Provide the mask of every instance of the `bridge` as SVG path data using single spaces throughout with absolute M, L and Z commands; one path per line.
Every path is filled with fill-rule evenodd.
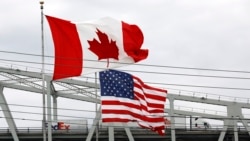
M 10 110 L 10 105 L 7 100 L 4 91 L 5 88 L 31 92 L 33 93 L 46 95 L 46 119 L 47 126 L 49 127 L 53 126 L 53 121 L 59 121 L 58 116 L 58 106 L 57 99 L 62 98 L 98 104 L 100 103 L 99 86 L 95 78 L 93 82 L 76 79 L 65 79 L 58 81 L 51 81 L 51 76 L 37 72 L 17 69 L 0 67 L 0 107 L 8 126 L 7 128 L 0 127 L 0 140 L 7 140 L 21 141 L 34 140 L 43 140 L 45 135 L 48 140 L 59 141 L 69 140 L 76 141 L 84 140 L 89 141 L 98 139 L 99 141 L 108 140 L 112 141 L 117 140 L 136 141 L 158 139 L 156 140 L 187 141 L 191 140 L 216 141 L 214 140 L 225 141 L 229 140 L 240 141 L 250 140 L 250 99 L 246 98 L 228 97 L 216 95 L 211 95 L 202 93 L 183 91 L 169 91 L 168 96 L 168 100 L 166 104 L 165 115 L 172 123 L 166 127 L 166 136 L 160 136 L 145 129 L 138 128 L 133 125 L 110 124 L 106 125 L 100 122 L 101 116 L 100 110 L 96 107 L 96 113 L 93 119 L 91 126 L 85 125 L 86 128 L 82 128 L 77 130 L 53 130 L 53 128 L 47 128 L 46 132 L 43 132 L 42 128 L 36 128 L 32 127 L 28 128 L 17 127 L 15 118 L 13 116 L 14 111 Z M 215 120 L 223 123 L 219 126 L 215 126 L 207 122 L 203 122 L 206 120 Z M 195 107 L 179 106 L 177 104 L 183 102 L 188 104 L 185 105 L 199 105 Z M 205 107 L 211 106 L 218 107 L 214 110 L 210 110 Z M 197 123 L 196 119 L 204 119 Z
M 220 129 L 199 130 L 177 129 L 176 130 L 176 140 L 179 141 L 194 141 L 192 140 L 213 141 L 218 140 L 218 136 L 219 136 L 221 131 Z M 150 131 L 146 131 L 142 129 L 138 128 L 132 128 L 130 129 L 133 134 L 133 136 L 134 140 L 139 141 L 151 141 L 154 139 L 156 139 L 160 141 L 171 141 L 171 129 L 167 129 L 166 131 L 166 135 L 164 136 L 160 136 Z M 88 135 L 88 131 L 80 130 L 74 130 L 76 131 L 66 132 L 68 131 L 62 132 L 63 131 L 58 132 L 56 131 L 52 132 L 53 140 L 54 141 L 81 141 L 86 140 Z M 43 136 L 42 129 L 30 129 L 26 128 L 28 129 L 18 129 L 17 132 L 18 137 L 20 141 L 39 141 L 43 140 Z M 123 141 L 128 141 L 128 138 L 126 134 L 124 129 L 120 128 L 115 129 L 115 135 L 114 139 L 116 140 Z M 10 130 L 4 129 L 0 129 L 0 140 L 9 141 L 13 141 L 13 137 L 11 135 Z M 107 141 L 109 137 L 108 129 L 107 128 L 105 129 L 100 129 L 99 131 L 99 135 L 98 140 L 101 141 Z M 249 135 L 246 131 L 242 130 L 239 129 L 238 132 L 240 141 L 249 141 Z M 229 141 L 234 140 L 234 132 L 233 130 L 229 130 L 225 136 L 224 140 Z M 96 137 L 94 136 L 91 140 L 95 141 Z

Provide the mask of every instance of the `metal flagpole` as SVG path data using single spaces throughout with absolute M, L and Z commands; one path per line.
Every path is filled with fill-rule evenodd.
M 45 103 L 45 78 L 44 73 L 45 73 L 44 69 L 45 71 L 44 66 L 44 29 L 43 20 L 44 22 L 43 18 L 44 16 L 43 11 L 43 7 L 44 1 L 42 0 L 40 0 L 41 17 L 41 38 L 42 54 L 42 98 L 43 102 L 42 100 L 43 106 L 43 116 L 42 123 L 43 137 L 43 141 L 46 141 L 46 118 L 45 114 L 46 116 Z
M 99 129 L 99 121 L 96 123 L 96 141 L 98 141 L 99 140 L 99 132 L 98 132 L 98 129 Z M 96 100 L 97 100 L 97 72 L 95 72 L 95 95 L 96 95 Z M 98 105 L 97 105 L 97 101 L 95 105 L 96 108 L 96 115 L 98 111 Z M 98 119 L 99 120 L 99 119 Z

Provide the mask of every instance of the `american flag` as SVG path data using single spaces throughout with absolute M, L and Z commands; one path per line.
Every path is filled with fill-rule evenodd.
M 157 132 L 162 135 L 164 134 L 165 126 L 164 111 L 164 107 L 167 95 L 167 90 L 157 88 L 153 87 L 147 85 L 137 77 L 133 76 L 130 74 L 124 72 L 113 70 L 108 70 L 100 72 L 101 99 L 102 115 L 102 122 L 137 122 L 141 127 L 150 129 L 153 131 Z

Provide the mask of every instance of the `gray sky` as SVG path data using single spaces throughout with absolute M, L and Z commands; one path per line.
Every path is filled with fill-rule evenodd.
M 108 16 L 131 23 L 137 24 L 142 29 L 144 36 L 144 43 L 142 47 L 149 49 L 149 55 L 147 59 L 139 63 L 141 64 L 198 68 L 227 70 L 250 71 L 250 66 L 248 60 L 250 60 L 250 39 L 249 41 L 250 33 L 250 0 L 176 0 L 178 1 L 169 0 L 105 0 L 45 0 L 44 11 L 45 14 L 73 21 L 83 21 L 97 19 Z M 7 51 L 34 54 L 41 54 L 41 43 L 40 6 L 38 0 L 0 0 L 0 17 L 1 21 L 0 28 L 0 65 L 5 67 L 7 63 L 3 63 L 2 59 L 9 59 L 23 61 L 34 61 L 41 62 L 41 58 L 2 53 L 1 51 Z M 222 79 L 210 77 L 195 77 L 179 75 L 171 75 L 140 73 L 132 73 L 138 76 L 146 82 L 175 84 L 198 85 L 225 87 L 249 88 L 250 79 Z M 167 67 L 150 67 L 133 65 L 123 68 L 127 70 L 143 70 L 153 72 L 176 73 L 181 73 L 199 75 L 215 75 L 235 77 L 250 77 L 249 73 L 236 73 L 205 71 L 197 70 L 175 69 Z M 167 86 L 163 87 L 177 89 L 203 92 L 229 96 L 237 96 L 250 98 L 249 91 L 243 90 L 201 88 L 197 87 Z M 23 104 L 22 101 L 31 105 L 41 105 L 41 96 L 19 91 L 6 90 L 6 97 L 10 103 L 18 103 Z M 52 40 L 46 19 L 44 20 L 45 29 L 45 55 L 54 55 Z M 29 64 L 25 64 L 29 67 L 36 67 L 41 68 L 41 66 L 36 66 Z M 53 63 L 53 60 L 46 59 L 46 62 Z M 59 104 L 64 105 L 64 100 L 60 100 Z M 20 97 L 24 97 L 20 102 Z M 0 123 L 5 121 L 0 119 Z M 16 61 L 12 64 L 18 64 Z

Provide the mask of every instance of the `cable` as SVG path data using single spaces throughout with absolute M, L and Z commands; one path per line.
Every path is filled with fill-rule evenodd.
M 5 104 L 3 105 L 14 106 L 23 107 L 38 108 L 44 108 L 41 106 L 34 106 L 28 105 L 14 104 L 10 104 L 0 103 L 0 105 Z M 88 110 L 83 110 L 77 109 L 63 108 L 56 108 L 56 109 L 61 110 L 75 111 L 80 112 L 94 112 L 96 111 Z M 50 109 L 55 109 L 55 108 L 50 107 L 52 108 Z M 45 107 L 46 109 L 49 107 Z
M 0 117 L 1 118 L 11 119 L 15 120 L 30 121 L 37 121 L 41 122 L 43 120 L 38 119 L 28 118 L 14 117 L 16 118 L 6 117 Z M 233 118 L 214 118 L 202 117 L 198 117 L 200 119 L 207 119 L 224 120 L 235 120 L 239 121 L 238 120 L 242 121 L 245 120 L 249 121 L 250 119 Z M 60 119 L 56 121 L 64 121 L 62 122 L 67 123 L 72 125 L 76 124 L 74 125 L 84 125 L 84 126 L 88 125 L 97 126 L 92 124 L 86 123 L 88 124 L 83 123 L 85 124 L 71 122 L 67 122 L 68 120 L 71 121 L 75 121 L 75 119 Z M 170 120 L 171 124 L 180 125 L 178 126 L 182 125 L 186 125 L 185 126 L 189 125 L 189 124 L 185 122 L 185 123 L 176 122 L 172 123 Z M 187 117 L 177 116 L 166 116 L 170 118 L 170 117 L 179 118 L 183 118 L 187 119 Z M 26 112 L 24 113 L 31 114 L 37 114 L 42 115 L 42 113 L 38 114 L 40 113 Z M 229 124 L 227 125 L 224 124 L 224 125 L 221 126 L 232 126 Z M 217 124 L 210 124 L 211 126 L 215 126 Z M 50 122 L 56 122 L 54 121 L 46 121 L 47 123 Z M 112 126 L 112 125 L 110 126 L 109 124 L 109 127 L 118 127 L 116 126 Z M 89 118 L 89 116 L 87 119 L 95 119 L 93 118 Z M 15 113 L 17 111 L 10 111 Z M 137 123 L 139 122 L 138 121 L 134 121 L 136 123 Z M 192 118 L 196 118 L 197 117 L 192 117 Z M 200 125 L 204 125 L 202 124 L 197 124 Z M 98 119 L 96 120 L 100 120 L 102 119 Z M 139 121 L 140 122 L 144 122 L 143 121 Z M 85 119 L 87 118 L 83 117 Z M 66 117 L 68 116 L 63 116 Z M 104 126 L 106 125 L 101 125 Z M 18 113 L 20 113 L 19 111 Z M 23 113 L 22 111 L 21 113 Z M 134 122 L 132 121 L 130 121 L 132 122 Z M 122 125 L 121 127 L 123 127 Z
M 69 118 L 80 119 L 93 119 L 95 118 L 87 117 L 74 116 L 62 115 L 55 115 L 53 116 L 57 116 L 65 118 Z M 1 110 L 0 111 L 5 111 L 13 113 L 30 114 L 29 115 L 31 114 L 36 115 L 42 115 L 42 113 L 31 112 L 19 111 L 15 111 L 11 110 L 13 111 Z M 45 115 L 48 116 L 48 114 Z
M 243 118 L 245 119 L 231 117 L 219 118 L 215 118 L 207 117 L 201 116 L 203 117 L 199 117 L 197 118 L 203 119 L 207 119 L 222 120 L 239 120 L 243 121 L 244 120 L 248 120 L 246 121 L 250 120 L 249 118 Z M 27 112 L 21 111 L 9 111 L 7 112 L 18 113 L 32 114 L 36 114 L 41 115 L 42 113 Z M 83 117 L 73 116 L 61 115 L 57 115 L 63 117 L 78 118 L 90 119 L 94 119 L 95 118 Z M 35 119 L 19 118 L 11 118 L 12 119 L 20 120 L 35 121 L 42 121 L 40 120 Z M 183 118 L 187 118 L 187 115 L 181 116 L 182 115 L 175 116 L 171 116 L 167 115 L 164 117 L 168 117 L 168 118 L 172 117 Z M 39 106 L 33 106 L 25 105 L 27 107 L 36 107 L 36 108 Z M 176 122 L 175 122 L 174 124 L 180 124 Z M 193 118 L 197 117 L 195 116 L 191 117 Z M 64 121 L 64 119 L 61 119 L 61 121 Z M 11 117 L 6 117 L 4 118 L 8 118 L 11 119 L 9 118 Z M 231 126 L 229 125 L 223 125 L 226 126 Z M 12 104 L 16 106 L 18 105 L 14 104 Z M 73 124 L 75 123 L 71 123 L 69 124 Z M 215 126 L 213 125 L 209 124 L 212 126 Z M 20 105 L 23 106 L 24 106 L 24 105 Z M 19 104 L 18 106 L 20 106 Z M 41 108 L 40 106 L 39 108 Z M 69 110 L 68 108 L 67 110 Z M 75 110 L 74 108 L 73 110 Z M 1 111 L 3 111 L 2 109 Z M 99 120 L 101 120 L 100 118 Z M 66 121 L 65 123 L 67 123 Z M 85 123 L 84 125 L 86 125 Z
M 150 84 L 164 85 L 167 86 L 179 86 L 190 87 L 205 88 L 217 89 L 221 89 L 236 90 L 249 91 L 250 89 L 250 88 L 246 88 L 230 87 L 222 87 L 210 86 L 200 85 L 196 85 L 180 84 L 176 84 L 166 83 L 162 83 L 150 82 L 144 81 L 145 83 Z M 183 91 L 187 91 L 187 90 L 176 89 L 174 90 Z M 17 83 L 12 83 L 9 85 L 14 84 L 18 84 L 21 82 L 15 82 Z M 197 92 L 200 93 L 204 93 L 208 94 L 210 93 L 202 92 Z M 94 79 L 95 78 L 89 77 L 87 78 L 92 79 L 90 78 Z M 195 94 L 195 91 L 189 91 L 190 92 L 194 92 Z M 4 81 L 9 81 L 7 80 L 1 80 Z M 13 81 L 11 78 L 10 81 Z M 163 89 L 167 89 L 169 88 L 165 88 Z M 83 78 L 82 76 L 81 78 Z M 7 86 L 6 84 L 5 86 Z M 171 89 L 173 89 L 172 87 Z
M 242 119 L 243 118 L 226 117 L 221 118 L 220 116 L 220 118 L 218 117 L 210 118 L 212 117 L 198 116 L 192 116 L 192 118 L 196 118 L 196 117 L 200 119 L 206 119 L 221 120 L 238 120 L 242 121 L 244 120 L 249 121 L 250 119 L 250 118 L 246 118 Z M 79 119 L 83 118 L 84 119 L 96 119 L 92 117 L 85 117 L 73 116 L 61 115 L 57 115 L 55 116 L 66 117 L 75 118 Z M 38 115 L 42 115 L 42 113 L 28 112 L 22 111 L 6 111 L 8 112 L 16 113 L 31 114 Z M 184 116 L 178 115 L 173 116 L 167 115 L 166 115 L 163 117 L 172 118 L 170 117 L 177 118 L 186 118 L 190 115 L 182 115 Z M 1 117 L 4 118 L 9 118 L 11 117 Z M 1 111 L 5 111 L 7 110 L 0 110 Z M 67 120 L 65 119 L 59 119 L 62 120 Z M 17 118 L 20 119 L 24 119 L 22 118 Z M 101 120 L 101 118 L 97 119 L 100 120 Z M 11 118 L 13 119 L 14 119 L 16 118 Z M 48 115 L 47 113 L 46 115 Z
M 168 68 L 183 69 L 196 70 L 211 71 L 216 71 L 227 72 L 242 73 L 250 73 L 250 71 L 243 71 L 235 70 L 219 69 L 214 69 L 202 68 L 188 67 L 172 66 L 155 65 L 143 64 L 135 64 L 133 65 L 144 66 L 155 67 Z M 41 55 L 34 54 L 22 53 L 18 52 L 6 51 L 1 50 L 0 52 L 5 53 L 17 54 L 22 55 L 34 56 L 41 57 Z M 45 57 L 51 58 L 55 58 L 52 56 L 45 55 Z M 95 60 L 84 60 L 87 61 L 97 61 Z M 64 58 L 67 59 L 71 59 L 69 58 Z M 73 59 L 75 58 L 70 58 Z M 122 62 L 121 64 L 123 64 Z M 125 62 L 124 64 L 126 64 Z
M 227 76 L 211 75 L 198 75 L 192 74 L 178 73 L 174 73 L 158 72 L 142 71 L 129 70 L 119 69 L 122 71 L 133 72 L 146 73 L 150 74 L 167 75 L 171 75 L 184 76 L 201 77 L 219 78 L 230 79 L 243 79 L 250 80 L 250 77 L 235 77 Z M 14 60 L 0 59 L 0 60 L 4 61 L 15 62 L 23 63 L 36 64 L 42 64 L 38 62 L 26 61 L 18 61 Z M 97 67 L 92 67 L 84 66 L 84 68 L 95 69 L 101 69 L 103 68 Z M 49 65 L 53 66 L 54 64 L 49 63 L 45 63 L 45 65 Z M 72 66 L 64 66 L 65 67 L 70 67 L 75 68 Z M 51 70 L 46 70 L 51 72 L 53 71 Z M 68 75 L 66 74 L 59 74 L 62 75 Z M 63 66 L 63 65 L 61 65 L 59 66 Z
M 220 89 L 224 89 L 239 90 L 245 90 L 249 91 L 250 89 L 250 88 L 244 88 L 230 87 L 220 87 L 212 86 L 198 85 L 194 85 L 182 84 L 178 84 L 164 83 L 155 83 L 147 82 L 145 83 L 153 84 L 164 85 L 177 86 L 192 87 L 207 88 Z
M 74 109 L 66 108 L 56 108 L 57 110 L 63 110 L 79 112 L 87 112 L 98 113 L 101 111 L 85 110 Z M 3 105 L 14 106 L 22 107 L 37 108 L 43 108 L 40 106 L 34 106 L 28 105 L 12 104 L 8 104 L 0 103 L 0 105 L 1 105 L 5 104 Z M 9 111 L 12 112 L 22 113 L 33 114 L 42 114 L 40 113 L 29 112 L 17 111 Z M 195 110 L 205 110 L 207 109 L 196 108 L 184 106 L 181 106 L 181 108 L 191 108 Z M 76 118 L 85 118 L 83 117 L 71 116 L 63 115 L 59 115 L 57 116 L 62 116 Z M 184 117 L 188 115 L 184 115 L 182 116 L 180 115 L 176 116 L 164 115 L 167 117 Z M 200 118 L 215 119 L 222 119 L 223 118 L 216 118 L 207 117 L 201 116 L 203 117 L 198 117 Z M 223 119 L 240 119 L 242 118 L 240 118 L 226 117 L 224 118 Z M 211 111 L 218 112 L 223 112 L 221 111 L 209 110 Z M 242 120 L 250 120 L 250 118 L 246 118 L 244 119 Z M 46 109 L 49 107 L 45 107 Z M 55 109 L 55 108 L 51 108 L 51 109 Z M 202 112 L 198 112 L 196 113 L 200 113 Z M 4 111 L 2 110 L 0 110 L 0 111 Z M 194 118 L 196 117 L 194 116 L 193 116 Z M 177 106 L 179 105 L 174 105 Z
M 250 90 L 250 89 L 246 88 L 229 87 L 223 87 L 207 86 L 195 85 L 179 84 L 162 83 L 147 82 L 145 80 L 145 83 L 152 84 L 162 85 L 169 86 L 178 86 L 193 87 L 209 88 L 218 89 L 224 89 L 239 90 L 243 90 L 245 91 L 248 90 L 246 91 Z M 183 91 L 195 93 L 204 93 L 206 92 L 201 92 L 191 91 L 178 89 L 170 88 L 163 88 L 166 89 L 171 89 L 179 91 Z M 19 78 L 17 79 L 12 79 L 2 80 L 0 81 L 5 82 L 5 80 L 7 84 L 9 82 L 7 81 L 20 80 Z M 96 78 L 92 77 L 87 77 L 81 76 L 81 78 L 89 79 L 93 79 L 93 80 Z M 18 82 L 11 83 L 8 85 L 19 84 L 20 84 L 20 82 L 16 81 Z M 31 78 L 21 78 L 21 80 L 28 80 Z M 215 94 L 205 93 L 208 94 L 212 95 L 216 95 L 220 96 L 221 95 Z M 235 98 L 242 98 L 240 97 L 232 97 Z M 5 85 L 6 86 L 9 84 Z M 24 82 L 23 84 L 25 84 Z
M 125 70 L 122 71 L 138 72 L 142 73 L 157 74 L 170 75 L 185 76 L 200 77 L 205 77 L 220 78 L 235 79 L 243 79 L 250 80 L 250 78 L 248 77 L 234 77 L 226 76 L 210 75 L 196 75 L 192 74 L 178 73 L 171 73 L 157 72 L 141 71 Z M 4 59 L 0 59 L 0 60 L 5 61 L 16 62 L 25 63 L 36 64 L 40 64 L 42 63 L 30 61 L 20 61 L 12 60 Z M 100 69 L 102 68 L 95 67 L 91 67 L 83 66 L 86 68 L 96 69 Z M 47 65 L 52 65 L 54 64 L 44 63 Z M 25 54 L 23 53 L 18 53 L 21 54 Z M 67 75 L 65 74 L 60 74 L 63 75 Z M 36 55 L 34 56 L 38 56 L 40 55 Z M 51 70 L 50 70 L 51 72 L 53 71 Z M 68 65 L 67 67 L 69 67 Z M 159 67 L 158 65 L 157 67 Z
M 152 74 L 165 75 L 171 75 L 182 76 L 197 77 L 203 77 L 216 78 L 231 79 L 237 79 L 250 80 L 250 77 L 235 77 L 227 76 L 211 75 L 197 75 L 193 74 L 179 73 L 172 73 L 158 72 L 142 71 L 126 70 L 122 70 L 121 68 L 121 71 L 137 72 L 144 73 Z M 38 64 L 37 62 L 25 61 L 14 61 L 16 62 L 27 63 L 34 64 Z M 85 68 L 94 69 L 101 69 L 103 68 L 93 67 L 89 67 L 85 66 Z M 1 59 L 0 60 L 5 61 L 13 61 L 15 60 L 11 60 Z M 52 64 L 44 63 L 47 65 L 54 65 Z M 51 70 L 46 70 L 51 72 L 53 71 Z M 62 75 L 68 75 L 66 74 L 59 74 Z M 241 87 L 240 89 L 242 89 Z

